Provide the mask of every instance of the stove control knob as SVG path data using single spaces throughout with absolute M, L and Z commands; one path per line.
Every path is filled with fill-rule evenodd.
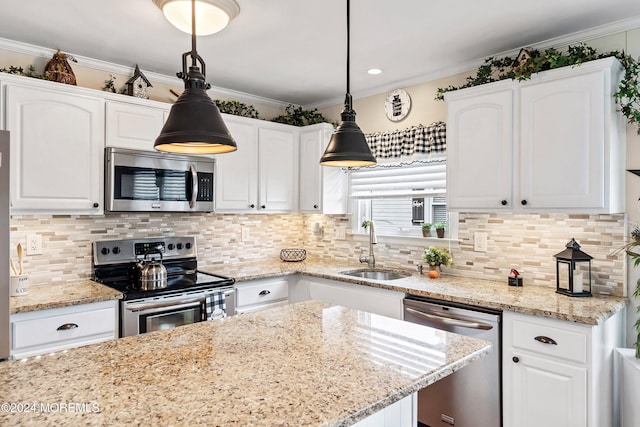
M 104 247 L 101 249 L 101 253 L 104 255 L 108 255 L 110 252 L 110 250 L 108 248 Z
M 120 248 L 116 246 L 116 248 L 115 246 L 112 250 L 113 254 L 119 254 L 121 252 Z
M 177 245 L 177 249 L 180 250 L 181 250 L 183 246 L 182 243 L 178 243 Z
M 186 243 L 185 246 L 186 249 L 191 249 L 192 245 L 191 243 Z
M 169 250 L 173 250 L 175 246 L 173 243 L 169 243 L 171 244 L 167 244 L 169 245 L 167 246 Z

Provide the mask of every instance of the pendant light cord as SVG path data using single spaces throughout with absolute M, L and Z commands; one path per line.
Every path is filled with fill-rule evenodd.
M 191 55 L 192 63 L 192 67 L 196 67 L 197 65 L 197 56 L 198 58 L 196 47 L 196 15 L 195 6 L 196 0 L 192 0 L 192 36 L 192 48 Z
M 352 97 L 350 93 L 350 0 L 347 0 L 347 58 L 346 65 L 347 63 L 346 72 L 346 85 L 345 108 L 345 112 L 352 112 Z

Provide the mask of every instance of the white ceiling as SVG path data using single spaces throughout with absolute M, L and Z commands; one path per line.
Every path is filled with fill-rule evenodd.
M 640 17 L 640 0 L 351 0 L 351 90 L 354 95 L 380 93 L 392 88 L 466 70 L 486 57 L 614 22 Z M 207 81 L 215 86 L 300 105 L 315 106 L 329 102 L 340 103 L 344 96 L 346 65 L 346 0 L 239 0 L 240 14 L 220 33 L 198 38 L 198 52 L 207 64 Z M 132 67 L 137 63 L 143 71 L 172 76 L 181 69 L 181 54 L 190 50 L 190 36 L 172 27 L 151 0 L 66 0 L 59 2 L 40 0 L 1 0 L 0 37 Z M 385 72 L 376 76 L 367 75 L 366 70 L 373 67 L 382 68 Z

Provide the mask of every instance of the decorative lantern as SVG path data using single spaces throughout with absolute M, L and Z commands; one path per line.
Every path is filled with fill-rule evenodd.
M 579 249 L 580 245 L 573 238 L 567 244 L 565 250 L 555 255 L 556 261 L 556 270 L 557 288 L 556 292 L 562 294 L 574 297 L 587 297 L 591 296 L 591 261 L 592 257 Z

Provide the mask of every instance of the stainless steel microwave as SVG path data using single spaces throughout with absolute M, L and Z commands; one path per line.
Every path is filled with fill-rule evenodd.
M 155 211 L 174 212 L 212 212 L 214 207 L 214 159 L 200 156 L 181 155 L 107 147 L 105 154 L 105 206 L 108 211 L 121 212 L 151 212 Z

